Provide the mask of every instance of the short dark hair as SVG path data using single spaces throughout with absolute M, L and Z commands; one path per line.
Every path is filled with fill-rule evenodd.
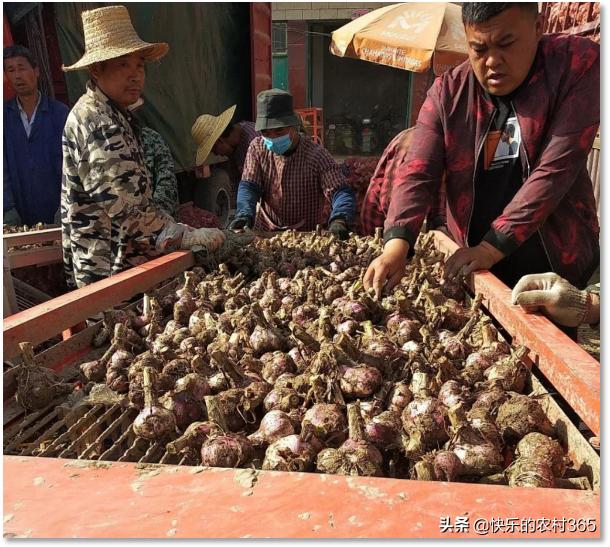
M 235 126 L 235 124 L 231 123 L 230 122 L 222 133 L 220 137 L 221 138 L 226 138 L 230 135 L 233 130 L 233 129 Z
M 37 64 L 29 49 L 23 46 L 19 45 L 12 45 L 5 48 L 3 52 L 3 62 L 9 59 L 19 57 L 24 57 L 29 63 L 32 68 L 36 68 Z
M 464 25 L 468 25 L 483 23 L 498 15 L 504 11 L 513 7 L 517 6 L 524 10 L 530 11 L 533 14 L 538 14 L 538 2 L 462 2 L 462 20 Z

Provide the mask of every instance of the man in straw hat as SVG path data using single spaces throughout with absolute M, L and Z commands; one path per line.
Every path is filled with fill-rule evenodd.
M 448 231 L 461 247 L 447 261 L 444 268 L 447 279 L 466 276 L 475 270 L 490 270 L 512 288 L 522 275 L 553 271 L 578 288 L 583 288 L 599 262 L 599 227 L 592 185 L 585 165 L 599 125 L 600 89 L 600 48 L 594 41 L 571 35 L 543 35 L 543 19 L 535 2 L 463 2 L 462 10 L 469 60 L 436 79 L 421 110 L 406 161 L 395 170 L 384 234 L 384 252 L 371 263 L 363 280 L 366 287 L 372 286 L 378 295 L 399 283 L 427 212 L 434 203 L 445 172 Z M 497 146 L 503 131 L 513 133 L 512 154 L 500 154 Z
M 193 230 L 176 222 L 152 202 L 152 186 L 130 109 L 140 99 L 145 81 L 144 63 L 164 57 L 169 48 L 167 43 L 148 43 L 141 40 L 134 30 L 127 9 L 122 6 L 111 6 L 83 12 L 82 16 L 85 42 L 85 54 L 79 61 L 63 70 L 89 69 L 91 77 L 85 93 L 77 102 L 68 117 L 63 136 L 62 238 L 65 268 L 69 285 L 80 287 L 117 273 L 131 266 L 138 265 L 163 252 L 176 247 L 189 248 L 198 245 L 213 251 L 223 243 L 224 235 L 218 228 Z
M 356 207 L 355 195 L 337 164 L 327 150 L 305 135 L 299 134 L 300 119 L 293 110 L 292 96 L 283 90 L 273 89 L 259 93 L 257 100 L 257 112 L 256 129 L 261 131 L 262 137 L 254 138 L 249 147 L 238 191 L 236 216 L 229 228 L 236 229 L 255 226 L 258 230 L 271 231 L 289 229 L 308 231 L 315 229 L 318 224 L 329 222 L 329 230 L 340 239 L 347 239 Z M 332 203 L 330 219 L 322 218 L 325 198 Z
M 213 156 L 222 156 L 228 159 L 230 176 L 237 184 L 241 178 L 249 145 L 255 137 L 260 136 L 260 132 L 256 130 L 254 122 L 244 121 L 237 123 L 231 123 L 236 109 L 235 104 L 217 116 L 206 114 L 199 116 L 192 127 L 192 135 L 197 145 L 196 165 L 206 164 Z

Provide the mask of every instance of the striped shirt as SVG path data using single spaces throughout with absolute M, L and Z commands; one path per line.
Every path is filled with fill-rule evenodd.
M 254 138 L 249 148 L 241 180 L 252 182 L 260 187 L 261 196 L 254 229 L 268 231 L 292 228 L 301 231 L 313 231 L 317 224 L 325 224 L 328 220 L 328 214 L 324 215 L 324 199 L 331 201 L 336 191 L 349 185 L 340 168 L 331 155 L 326 149 L 312 141 L 308 136 L 300 135 L 300 141 L 294 152 L 286 156 L 273 153 L 265 147 L 262 137 Z

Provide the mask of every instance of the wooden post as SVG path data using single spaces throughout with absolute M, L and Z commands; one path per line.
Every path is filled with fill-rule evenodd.
M 11 275 L 10 262 L 7 256 L 7 246 L 5 241 L 3 241 L 3 288 L 4 292 L 3 297 L 3 318 L 17 313 L 18 309 L 12 277 Z

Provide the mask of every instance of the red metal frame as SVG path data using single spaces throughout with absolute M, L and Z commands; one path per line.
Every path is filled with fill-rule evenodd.
M 252 2 L 250 5 L 250 31 L 251 65 L 252 109 L 252 119 L 255 118 L 257 109 L 256 104 L 258 93 L 271 88 L 272 84 L 271 25 L 271 3 L 263 2 Z
M 4 456 L 4 537 L 57 538 L 118 538 L 135 537 L 158 538 L 299 538 L 502 537 L 541 538 L 600 537 L 600 497 L 598 493 L 570 490 L 514 488 L 460 483 L 432 482 L 310 474 L 117 463 Z M 594 519 L 597 530 L 583 533 L 535 530 L 540 518 L 550 526 L 553 519 Z M 522 533 L 520 521 L 511 532 L 503 528 L 495 533 L 477 534 L 474 522 L 510 519 L 528 522 L 532 533 Z M 450 517 L 453 524 L 458 516 L 468 518 L 468 531 L 441 533 L 440 517 Z
M 136 294 L 147 290 L 164 280 L 178 274 L 194 265 L 194 258 L 190 251 L 181 251 L 166 255 L 106 279 L 68 293 L 13 315 L 5 319 L 3 323 L 4 359 L 10 359 L 18 355 L 18 342 L 29 341 L 35 345 L 48 339 L 99 312 L 120 303 Z
M 600 363 L 583 350 L 544 316 L 537 314 L 526 314 L 520 307 L 511 305 L 511 290 L 492 274 L 486 271 L 474 273 L 470 278 L 469 283 L 474 292 L 482 294 L 484 304 L 518 344 L 523 343 L 530 349 L 530 356 L 540 370 L 550 381 L 592 431 L 598 436 L 600 431 Z M 443 233 L 435 231 L 435 240 L 439 249 L 450 254 L 457 251 L 458 245 Z
M 313 107 L 311 108 L 306 108 L 294 109 L 301 117 L 304 125 L 306 129 L 311 128 L 311 136 L 314 141 L 324 147 L 324 130 L 323 109 L 321 108 Z
M 3 47 L 5 48 L 13 44 L 13 40 L 9 22 L 6 13 L 3 13 Z M 3 85 L 4 99 L 5 101 L 15 96 L 15 93 L 8 81 L 5 74 L 3 74 Z

